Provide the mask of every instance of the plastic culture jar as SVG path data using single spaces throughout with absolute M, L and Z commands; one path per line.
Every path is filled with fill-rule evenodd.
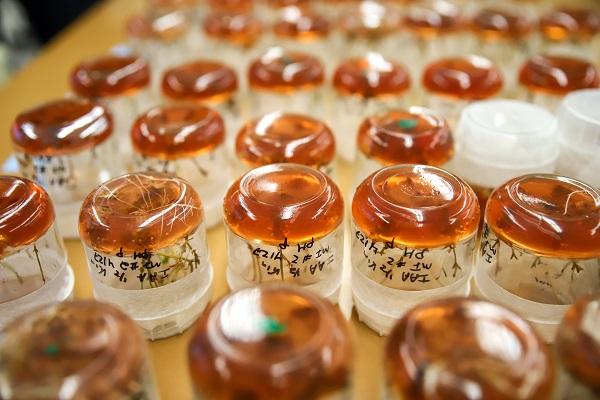
M 209 261 L 205 234 L 204 215 L 200 197 L 190 184 L 182 179 L 158 173 L 138 173 L 120 176 L 109 181 L 92 191 L 85 200 L 81 210 L 79 227 L 96 299 L 119 305 L 142 327 L 147 338 L 153 340 L 179 334 L 193 323 L 210 298 L 213 274 Z
M 529 14 L 524 12 L 521 5 L 497 5 L 491 8 L 484 8 L 473 17 L 471 23 L 471 30 L 476 35 L 475 53 L 487 57 L 500 67 L 506 80 L 507 89 L 511 90 L 516 83 L 514 78 L 517 74 L 518 67 L 524 62 L 530 51 L 531 35 L 533 28 L 533 21 Z
M 555 171 L 556 163 L 559 153 L 558 136 L 556 130 L 556 119 L 550 112 L 538 106 L 523 101 L 500 99 L 472 103 L 464 109 L 456 133 L 456 154 L 450 165 L 452 171 L 466 180 L 476 193 L 480 201 L 481 209 L 484 209 L 488 197 L 495 188 L 510 179 L 524 174 L 538 172 L 551 173 Z
M 422 83 L 426 92 L 426 103 L 430 109 L 440 113 L 447 119 L 451 127 L 454 128 L 462 110 L 467 104 L 474 101 L 487 99 L 496 96 L 501 92 L 503 85 L 503 78 L 498 68 L 488 59 L 480 56 L 470 55 L 462 57 L 441 59 L 430 64 L 425 68 L 422 77 Z
M 11 323 L 0 335 L 0 388 L 0 396 L 4 399 L 140 399 L 157 400 L 158 396 L 150 368 L 144 337 L 131 319 L 118 309 L 107 304 L 91 301 L 70 301 L 51 305 L 34 310 Z
M 387 379 L 388 399 L 434 400 L 439 399 L 482 399 L 505 400 L 511 399 L 530 400 L 544 400 L 552 398 L 555 366 L 547 347 L 531 326 L 515 313 L 491 303 L 471 298 L 451 298 L 437 300 L 419 305 L 407 312 L 395 326 L 387 341 L 385 349 L 385 371 Z
M 252 12 L 257 1 L 253 0 L 206 0 L 211 10 L 216 11 L 237 12 L 235 13 L 246 12 Z
M 273 112 L 262 117 L 251 121 L 244 125 L 238 134 L 236 141 L 236 152 L 238 163 L 238 175 L 242 175 L 251 169 L 265 165 L 279 163 L 294 163 L 313 167 L 330 176 L 335 172 L 334 163 L 336 142 L 333 134 L 326 124 L 321 121 L 308 116 Z
M 371 175 L 358 186 L 352 204 L 352 288 L 355 305 L 360 319 L 379 334 L 388 334 L 396 320 L 408 309 L 414 305 L 430 299 L 451 296 L 468 295 L 472 266 L 476 252 L 475 248 L 480 215 L 479 205 L 475 194 L 466 183 L 444 170 L 429 166 L 404 164 L 384 168 Z
M 343 266 L 344 206 L 340 190 L 330 178 L 318 170 L 297 164 L 272 164 L 251 170 L 230 187 L 224 199 L 224 217 L 228 241 L 228 257 L 227 278 L 229 286 L 233 290 L 269 281 L 283 281 L 297 284 L 333 301 L 337 301 L 340 287 Z
M 397 55 L 397 44 L 401 21 L 401 15 L 396 9 L 385 3 L 371 0 L 361 0 L 353 3 L 347 8 L 341 8 L 341 12 L 338 18 L 338 28 L 341 38 L 339 58 L 360 57 L 369 51 L 375 50 L 387 57 L 393 57 Z
M 65 300 L 71 296 L 74 284 L 74 277 L 72 269 L 67 263 L 66 250 L 55 223 L 55 214 L 50 198 L 41 186 L 26 179 L 9 176 L 0 176 L 0 328 L 16 317 L 37 306 Z M 0 389 L 0 396 L 4 395 Z
M 561 149 L 557 165 L 557 173 L 584 181 L 594 187 L 600 188 L 600 177 L 598 173 L 600 169 L 600 161 L 597 156 L 600 149 L 600 117 L 597 111 L 597 106 L 600 102 L 600 89 L 590 89 L 572 92 L 564 98 L 558 111 L 557 120 L 559 140 Z
M 358 130 L 358 144 L 359 154 L 357 162 L 357 175 L 354 181 L 358 184 L 364 180 L 367 176 L 383 167 L 399 164 L 419 164 L 435 166 L 443 166 L 451 160 L 454 154 L 454 140 L 450 129 L 445 120 L 430 110 L 414 106 L 407 109 L 399 109 L 373 115 L 365 119 Z
M 405 67 L 401 65 L 388 60 L 378 53 L 368 52 L 366 56 L 347 60 L 339 65 L 336 69 L 333 76 L 333 88 L 335 96 L 332 106 L 332 122 L 338 145 L 338 151 L 341 157 L 348 161 L 354 161 L 356 150 L 356 133 L 362 121 L 368 116 L 403 106 L 411 85 L 411 79 Z
M 563 97 L 569 93 L 576 90 L 600 87 L 600 71 L 591 63 L 583 59 L 561 56 L 537 55 L 528 60 L 521 66 L 518 79 L 522 89 L 520 96 L 528 101 L 546 108 L 552 112 L 557 110 Z
M 569 308 L 562 321 L 557 334 L 556 345 L 559 360 L 562 366 L 567 373 L 567 378 L 561 387 L 561 399 L 569 400 L 597 398 L 600 394 L 600 294 L 583 297 Z
M 137 171 L 154 171 L 167 173 L 183 178 L 192 184 L 199 192 L 205 209 L 206 225 L 211 228 L 222 221 L 222 200 L 228 184 L 232 179 L 225 148 L 225 128 L 223 120 L 217 112 L 204 106 L 192 104 L 176 104 L 156 107 L 141 115 L 133 126 L 131 134 L 135 156 L 134 164 Z
M 53 200 L 59 218 L 57 220 L 61 233 L 68 237 L 77 237 L 77 223 L 78 209 L 83 199 L 89 191 L 102 182 L 121 172 L 120 162 L 115 153 L 115 142 L 111 137 L 113 130 L 113 118 L 106 108 L 95 102 L 82 99 L 61 99 L 39 105 L 23 112 L 16 117 L 11 127 L 11 140 L 16 151 L 20 171 L 23 176 L 38 183 L 46 189 Z
M 164 70 L 170 67 L 184 62 L 198 49 L 200 39 L 196 30 L 192 29 L 192 23 L 188 14 L 184 11 L 171 9 L 167 11 L 150 10 L 142 14 L 131 16 L 126 23 L 126 31 L 131 44 L 136 53 L 140 54 L 147 60 L 151 60 L 154 74 L 159 78 Z
M 131 156 L 131 146 L 129 138 L 129 131 L 138 113 L 147 108 L 151 102 L 150 89 L 150 70 L 148 64 L 144 59 L 134 56 L 105 55 L 97 58 L 84 61 L 75 67 L 71 74 L 70 82 L 73 92 L 80 97 L 98 100 L 108 108 L 114 118 L 114 131 L 118 146 L 118 151 L 124 160 Z
M 235 68 L 238 76 L 245 76 L 249 62 L 259 55 L 264 43 L 264 29 L 263 24 L 254 14 L 229 11 L 214 11 L 206 16 L 203 21 L 203 32 L 205 39 L 205 46 L 207 54 L 216 54 L 225 63 Z M 245 88 L 245 80 L 241 83 Z
M 428 0 L 424 1 L 417 1 L 407 5 L 402 24 L 404 30 L 405 50 L 408 54 L 402 57 L 410 61 L 411 73 L 415 76 L 421 72 L 423 67 L 433 60 L 458 54 L 465 42 L 463 35 L 466 25 L 460 9 L 456 4 L 443 0 Z
M 300 288 L 289 285 L 272 284 L 239 290 L 222 298 L 204 314 L 198 322 L 188 347 L 189 365 L 196 396 L 202 399 L 231 399 L 246 396 L 256 400 L 279 399 L 343 399 L 350 395 L 350 378 L 352 358 L 351 340 L 347 324 L 338 309 L 328 301 Z
M 299 52 L 289 52 L 280 47 L 274 47 L 269 49 L 260 57 L 252 62 L 249 67 L 248 76 L 250 91 L 250 99 L 252 116 L 257 117 L 275 111 L 311 115 L 318 118 L 322 116 L 319 110 L 322 105 L 324 75 L 325 75 L 324 67 L 320 60 L 308 54 Z
M 600 29 L 600 15 L 593 9 L 573 7 L 560 7 L 548 11 L 540 18 L 539 29 L 542 39 L 542 48 L 544 52 L 558 53 L 575 57 L 584 58 L 588 58 L 593 53 L 598 51 L 597 40 Z M 596 62 L 599 60 L 595 59 L 590 61 Z
M 534 324 L 547 341 L 553 341 L 557 327 L 567 308 L 584 295 L 600 292 L 600 234 L 597 229 L 600 219 L 600 192 L 576 180 L 549 174 L 531 174 L 515 178 L 498 187 L 489 198 L 485 215 L 485 223 L 482 233 L 479 262 L 475 274 L 476 282 L 481 294 L 490 300 L 514 309 L 522 316 Z
M 240 123 L 240 107 L 238 95 L 238 77 L 232 68 L 219 62 L 206 60 L 197 60 L 167 70 L 163 76 L 162 83 L 162 94 L 173 103 L 193 103 L 205 105 L 217 110 L 225 122 L 227 131 L 226 140 L 232 142 Z

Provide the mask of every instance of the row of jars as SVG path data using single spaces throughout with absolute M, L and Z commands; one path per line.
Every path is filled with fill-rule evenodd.
M 585 297 L 569 308 L 561 323 L 554 354 L 527 322 L 509 309 L 479 299 L 455 297 L 424 302 L 408 311 L 395 325 L 385 344 L 383 355 L 382 399 L 480 399 L 563 400 L 592 399 L 599 395 L 600 329 L 600 297 Z M 286 284 L 264 284 L 232 292 L 215 302 L 200 318 L 188 343 L 187 357 L 195 398 L 204 399 L 352 399 L 353 339 L 347 322 L 330 302 L 303 289 Z M 10 323 L 0 334 L 0 394 L 3 399 L 159 399 L 142 333 L 127 315 L 112 305 L 94 301 L 68 301 L 36 309 Z

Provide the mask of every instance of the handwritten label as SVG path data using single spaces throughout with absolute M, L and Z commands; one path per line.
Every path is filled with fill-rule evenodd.
M 352 262 L 354 268 L 376 282 L 389 287 L 406 290 L 423 290 L 446 286 L 456 281 L 469 272 L 474 248 L 475 236 L 461 242 L 443 247 L 435 248 L 412 248 L 404 245 L 393 238 L 389 241 L 377 241 L 370 238 L 366 233 L 355 227 L 353 231 L 352 252 Z
M 197 239 L 195 234 L 184 238 L 174 245 L 161 249 L 151 251 L 144 249 L 126 253 L 121 249 L 113 254 L 98 252 L 84 245 L 90 270 L 94 277 L 101 282 L 112 287 L 123 289 L 137 290 L 160 287 L 173 283 L 198 270 L 206 264 L 206 254 L 202 251 L 197 249 Z
M 50 191 L 58 189 L 65 191 L 75 190 L 77 183 L 77 177 L 73 163 L 71 158 L 66 156 L 31 156 L 27 154 L 21 153 L 18 156 L 18 161 L 22 172 L 25 177 L 38 183 Z

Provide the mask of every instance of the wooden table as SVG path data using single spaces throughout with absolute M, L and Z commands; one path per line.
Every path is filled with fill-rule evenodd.
M 0 140 L 0 160 L 6 159 L 12 151 L 8 132 L 11 123 L 18 113 L 39 103 L 61 97 L 68 91 L 68 75 L 72 67 L 83 59 L 103 54 L 116 44 L 125 40 L 124 29 L 124 19 L 133 12 L 142 8 L 144 4 L 143 0 L 107 0 L 94 8 L 68 28 L 43 50 L 41 54 L 0 89 L 0 125 L 5 131 Z M 180 400 L 191 399 L 191 387 L 187 364 L 187 345 L 191 333 L 189 329 L 184 334 L 167 339 L 149 343 L 150 353 L 162 400 Z M 361 323 L 354 317 L 351 324 L 355 347 L 355 357 L 353 382 L 356 399 L 377 399 L 382 374 L 381 361 L 384 340 Z M 208 239 L 212 262 L 215 268 L 214 298 L 218 298 L 228 291 L 225 281 L 226 245 L 224 229 L 220 227 L 209 231 Z M 70 262 L 75 272 L 75 298 L 91 297 L 91 284 L 80 241 L 70 240 L 66 242 Z M 350 164 L 338 163 L 338 182 L 343 189 L 343 193 L 347 193 L 352 173 Z

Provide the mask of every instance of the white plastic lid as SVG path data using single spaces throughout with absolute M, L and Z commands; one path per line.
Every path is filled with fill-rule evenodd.
M 537 172 L 554 172 L 555 165 L 559 152 L 555 117 L 544 108 L 522 101 L 503 99 L 495 99 L 475 102 L 465 107 L 461 115 L 457 130 L 457 142 L 455 159 L 453 163 L 455 172 L 470 183 L 486 187 L 495 187 L 509 179 L 523 174 Z
M 600 89 L 585 89 L 572 92 L 564 98 L 559 109 L 557 119 L 559 137 L 562 142 L 567 144 L 572 148 L 578 149 L 587 153 L 596 152 L 600 146 Z

